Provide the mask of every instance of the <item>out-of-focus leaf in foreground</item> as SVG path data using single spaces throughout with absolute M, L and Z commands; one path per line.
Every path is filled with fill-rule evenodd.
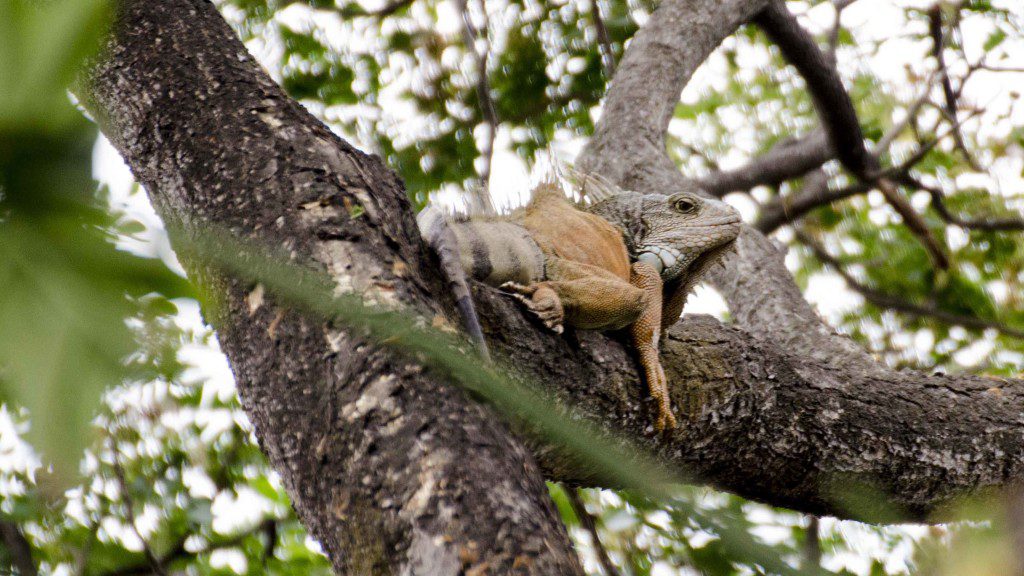
M 98 406 L 101 391 L 128 375 L 124 359 L 134 348 L 125 319 L 139 309 L 129 298 L 157 292 L 169 297 L 189 294 L 188 284 L 157 261 L 118 251 L 112 241 L 115 221 L 99 202 L 91 175 L 91 148 L 96 132 L 73 106 L 66 89 L 84 60 L 97 49 L 108 13 L 107 3 L 99 0 L 62 0 L 43 4 L 14 0 L 0 0 L 0 145 L 0 401 L 28 407 L 32 423 L 29 438 L 55 466 L 60 476 L 66 477 L 86 444 L 88 423 Z

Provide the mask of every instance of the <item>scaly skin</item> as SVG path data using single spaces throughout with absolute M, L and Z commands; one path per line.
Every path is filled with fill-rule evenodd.
M 544 183 L 534 190 L 529 204 L 509 217 L 452 224 L 461 256 L 461 266 L 467 275 L 502 287 L 516 297 L 548 328 L 560 334 L 565 324 L 580 329 L 613 330 L 628 329 L 650 393 L 657 403 L 658 413 L 654 428 L 661 431 L 675 427 L 665 374 L 659 359 L 658 346 L 662 330 L 679 318 L 687 296 L 706 269 L 730 248 L 739 231 L 739 214 L 725 204 L 684 193 L 669 196 L 624 192 L 616 189 L 583 211 L 571 202 L 556 183 Z

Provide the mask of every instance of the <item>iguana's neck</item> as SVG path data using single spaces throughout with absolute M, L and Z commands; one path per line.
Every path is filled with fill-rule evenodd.
M 635 192 L 622 192 L 592 205 L 587 208 L 588 211 L 601 217 L 621 231 L 631 258 L 636 258 L 638 249 L 646 233 L 646 226 L 642 218 L 643 208 L 643 195 Z

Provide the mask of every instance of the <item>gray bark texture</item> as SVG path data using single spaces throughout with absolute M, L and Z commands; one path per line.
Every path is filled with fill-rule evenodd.
M 630 438 L 687 479 L 809 513 L 875 519 L 935 519 L 956 498 L 1024 479 L 1024 395 L 1020 382 L 890 371 L 822 323 L 786 271 L 779 249 L 750 227 L 741 236 L 738 250 L 712 280 L 731 306 L 734 327 L 703 316 L 687 317 L 668 331 L 662 351 L 680 427 L 666 436 L 652 432 L 654 412 L 629 352 L 614 336 L 583 332 L 557 336 L 546 332 L 497 291 L 478 285 L 473 287 L 492 352 L 614 436 Z M 545 491 L 544 479 L 593 486 L 596 472 L 539 441 L 526 440 L 442 377 L 355 334 L 276 305 L 272 296 L 193 261 L 185 265 L 217 305 L 211 315 L 262 448 L 283 479 L 300 518 L 324 547 L 339 574 L 582 573 L 570 542 Z M 122 0 L 107 51 L 90 69 L 84 100 L 167 222 L 184 234 L 198 234 L 210 223 L 261 245 L 283 248 L 294 260 L 330 273 L 340 289 L 362 293 L 369 302 L 396 306 L 427 318 L 443 313 L 454 321 L 453 306 L 417 233 L 402 183 L 376 157 L 364 155 L 337 137 L 273 84 L 207 0 Z M 664 152 L 664 133 L 679 94 L 691 74 L 720 42 L 765 5 L 761 0 L 666 0 L 632 42 L 616 73 L 597 132 L 578 163 L 627 187 L 667 191 L 698 187 L 680 174 Z M 870 487 L 874 506 L 851 506 L 845 488 L 859 484 Z

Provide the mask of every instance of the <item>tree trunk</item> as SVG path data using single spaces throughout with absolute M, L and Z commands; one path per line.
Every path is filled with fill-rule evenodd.
M 434 375 L 359 336 L 280 307 L 262 289 L 217 276 L 199 262 L 186 262 L 191 277 L 200 280 L 218 306 L 212 321 L 235 374 L 242 403 L 275 470 L 280 473 L 300 519 L 323 546 L 339 574 L 455 574 L 486 565 L 492 573 L 575 574 L 583 572 L 531 454 L 492 413 Z M 369 301 L 401 307 L 429 318 L 442 310 L 431 295 L 443 292 L 426 260 L 403 186 L 377 158 L 364 155 L 336 137 L 270 80 L 209 2 L 202 0 L 122 1 L 106 56 L 90 71 L 89 106 L 149 194 L 161 217 L 191 236 L 214 224 L 257 244 L 284 248 L 295 260 L 329 272 L 340 289 L 361 292 Z

